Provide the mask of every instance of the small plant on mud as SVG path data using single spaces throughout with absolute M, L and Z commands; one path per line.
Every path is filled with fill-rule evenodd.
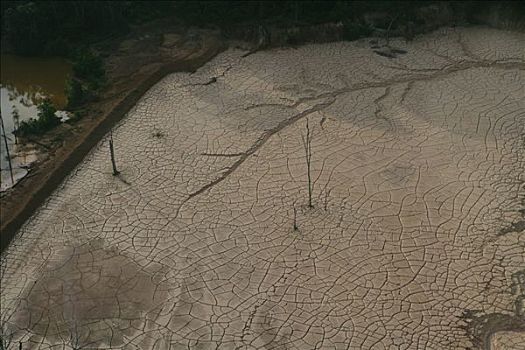
M 153 137 L 158 139 L 166 137 L 165 136 L 165 134 L 160 130 L 158 130 L 155 126 L 152 134 Z
M 9 336 L 5 336 L 3 333 L 1 336 L 0 334 L 0 350 L 7 350 L 10 348 L 11 344 L 11 340 Z

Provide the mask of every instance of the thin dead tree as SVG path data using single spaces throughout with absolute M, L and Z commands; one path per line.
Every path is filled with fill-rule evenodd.
M 313 189 L 312 191 L 311 170 L 311 160 L 312 156 L 311 141 L 311 133 L 309 125 L 309 121 L 306 117 L 306 135 L 302 135 L 303 146 L 305 151 L 305 159 L 307 167 L 308 192 L 308 206 L 313 209 L 312 199 L 312 195 Z
M 0 116 L 1 126 L 3 134 L 4 141 L 7 155 L 8 164 L 10 173 L 11 181 L 12 185 L 14 185 L 14 179 L 12 167 L 11 158 L 8 145 L 6 133 L 2 115 L 0 110 Z
M 112 132 L 111 130 L 110 135 L 109 144 L 111 160 L 112 164 L 113 172 L 113 176 L 116 176 L 120 174 L 120 173 L 117 168 L 115 158 L 113 142 Z
M 297 209 L 295 205 L 295 201 L 293 204 L 293 215 L 294 213 L 293 220 L 293 227 L 294 231 L 296 231 L 298 230 L 297 219 Z
M 14 131 L 11 133 L 14 135 L 15 141 L 15 145 L 18 144 L 17 130 L 18 131 L 20 127 L 20 116 L 17 108 L 15 107 L 17 106 L 13 106 L 13 110 L 12 115 L 14 126 Z

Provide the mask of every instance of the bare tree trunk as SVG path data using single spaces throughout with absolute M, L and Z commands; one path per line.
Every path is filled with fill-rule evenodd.
M 295 206 L 295 202 L 293 205 L 294 218 L 293 216 L 293 227 L 294 231 L 297 231 L 298 230 L 297 221 L 297 210 Z
M 15 145 L 18 144 L 18 140 L 17 131 L 19 130 L 20 126 L 20 118 L 19 113 L 17 108 L 15 107 L 12 113 L 13 121 L 15 130 L 12 132 L 15 138 Z
M 309 125 L 309 121 L 307 117 L 306 122 L 306 136 L 302 136 L 303 144 L 305 151 L 305 157 L 307 168 L 308 190 L 308 204 L 310 208 L 313 208 L 312 201 L 312 195 L 313 189 L 312 191 L 311 172 L 311 159 L 312 155 L 311 148 L 311 135 Z
M 116 176 L 120 174 L 120 173 L 117 169 L 114 152 L 113 139 L 112 134 L 112 130 L 110 133 L 110 138 L 109 143 L 111 160 L 112 164 L 113 172 L 113 176 Z
M 12 185 L 13 187 L 14 183 L 14 179 L 12 167 L 11 158 L 8 145 L 7 140 L 3 118 L 0 111 L 0 118 L 3 135 L 4 140 L 6 149 L 7 157 L 9 168 Z

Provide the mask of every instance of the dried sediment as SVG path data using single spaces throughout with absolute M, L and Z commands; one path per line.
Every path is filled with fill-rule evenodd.
M 136 305 L 136 314 L 123 307 L 123 321 L 112 307 L 95 315 L 94 322 L 86 322 L 84 309 L 76 316 L 79 334 L 95 334 L 97 339 L 81 338 L 85 345 L 94 340 L 101 348 L 190 348 L 389 349 L 462 349 L 484 345 L 477 340 L 492 338 L 495 344 L 512 344 L 507 335 L 520 330 L 507 321 L 521 316 L 513 279 L 525 264 L 524 235 L 516 230 L 502 231 L 522 219 L 525 117 L 524 34 L 479 28 L 438 30 L 409 44 L 391 41 L 408 52 L 393 59 L 377 56 L 365 41 L 305 46 L 297 49 L 261 51 L 245 57 L 243 51 L 228 50 L 194 73 L 172 73 L 150 89 L 114 130 L 116 158 L 125 183 L 112 176 L 106 139 L 97 145 L 64 183 L 36 213 L 3 256 L 2 292 L 2 318 L 15 341 L 37 342 L 42 349 L 72 337 L 63 314 L 75 317 L 75 309 L 61 306 L 52 298 L 32 295 L 33 284 L 40 291 L 53 288 L 52 281 L 83 281 L 84 272 L 109 280 L 121 305 Z M 314 208 L 308 208 L 308 190 L 301 137 L 307 117 L 312 128 L 312 168 Z M 482 334 L 464 317 L 467 309 L 478 319 L 500 319 Z M 38 318 L 27 319 L 25 312 L 47 305 L 50 309 L 47 329 Z M 106 290 L 91 294 L 79 294 L 90 303 L 108 297 Z M 137 281 L 137 290 L 128 293 L 126 281 Z M 98 339 L 112 329 L 118 338 Z M 108 264 L 98 263 L 100 255 L 108 254 Z M 113 269 L 114 261 L 129 268 Z M 293 229 L 295 207 L 298 230 Z

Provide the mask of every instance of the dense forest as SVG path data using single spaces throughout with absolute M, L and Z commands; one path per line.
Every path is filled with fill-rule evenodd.
M 417 25 L 418 18 L 414 15 L 419 7 L 440 2 L 424 1 L 1 1 L 1 12 L 2 43 L 7 43 L 10 50 L 19 54 L 35 54 L 68 55 L 76 48 L 106 38 L 125 34 L 131 26 L 162 17 L 171 17 L 176 21 L 186 25 L 224 28 L 241 25 L 258 24 L 280 26 L 307 25 L 331 22 L 343 22 L 354 28 L 361 28 L 363 14 L 373 12 L 385 12 L 397 17 L 394 27 L 410 21 Z M 483 10 L 484 7 L 491 6 L 491 2 L 461 1 L 450 3 L 454 11 L 469 15 Z M 525 10 L 524 2 L 498 2 L 516 8 L 512 11 L 523 15 Z

